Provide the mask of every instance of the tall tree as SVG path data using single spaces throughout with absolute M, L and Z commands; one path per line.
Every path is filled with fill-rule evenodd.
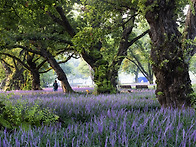
M 138 12 L 137 11 L 136 4 L 129 1 L 111 1 L 108 0 L 104 1 L 88 1 L 83 3 L 84 7 L 84 15 L 86 19 L 88 25 L 84 28 L 83 28 L 75 35 L 73 40 L 75 45 L 77 49 L 81 54 L 84 60 L 90 65 L 94 72 L 93 80 L 97 86 L 97 93 L 117 93 L 117 87 L 118 71 L 122 62 L 127 55 L 127 51 L 130 46 L 136 41 L 140 38 L 144 36 L 149 31 L 146 31 L 140 35 L 139 35 L 134 38 L 130 37 L 132 32 L 135 24 L 135 20 Z M 109 47 L 110 43 L 107 41 L 113 41 L 113 48 Z
M 31 86 L 33 90 L 41 90 L 40 83 L 40 75 L 39 70 L 46 62 L 47 61 L 39 58 L 41 57 L 35 57 L 35 54 L 31 54 L 27 52 L 22 56 L 22 55 L 19 56 L 18 57 L 16 52 L 14 52 L 15 55 L 8 53 L 5 52 L 1 53 L 0 51 L 0 55 L 3 55 L 17 61 L 22 67 L 23 65 L 23 72 L 25 67 L 28 71 L 30 71 L 32 78 L 31 76 L 32 82 L 32 86 Z M 24 73 L 20 73 L 18 74 L 22 74 Z M 19 48 L 18 49 L 19 51 Z
M 183 33 L 179 31 L 177 21 L 178 17 L 178 13 L 183 10 L 182 4 L 188 4 L 188 1 L 174 0 L 148 0 L 144 3 L 145 5 L 145 16 L 150 26 L 150 35 L 152 42 L 153 46 L 151 52 L 153 71 L 156 77 L 156 81 L 157 85 L 156 95 L 160 103 L 164 107 L 175 107 L 190 106 L 192 97 L 193 90 L 191 86 L 191 82 L 188 71 L 189 71 L 189 61 L 196 51 L 195 41 L 196 31 L 196 14 L 195 16 L 196 8 L 196 0 L 191 0 L 191 1 L 188 13 L 186 17 L 185 25 Z
M 20 64 L 17 60 L 13 59 L 12 59 L 8 61 L 7 58 L 4 57 L 4 59 L 1 59 L 1 62 L 3 66 L 3 68 L 5 72 L 5 77 L 2 81 L 1 84 L 1 88 L 7 91 L 12 90 L 19 90 L 23 88 L 26 82 L 25 81 L 25 75 L 23 73 L 25 70 L 26 69 L 22 66 Z
M 55 5 L 61 5 L 60 2 L 54 1 L 29 1 L 23 0 L 21 1 L 2 1 L 0 9 L 1 13 L 1 19 L 3 20 L 0 24 L 1 30 L 0 30 L 3 35 L 1 37 L 1 46 L 5 48 L 8 46 L 11 48 L 18 47 L 24 49 L 29 52 L 43 56 L 47 61 L 54 69 L 57 72 L 58 78 L 61 81 L 64 91 L 69 92 L 73 92 L 73 91 L 67 80 L 67 78 L 64 72 L 54 57 L 57 52 L 63 53 L 66 49 L 67 43 L 67 33 L 63 34 L 64 29 L 63 31 L 62 27 L 57 27 L 51 18 L 55 12 L 59 16 L 58 9 L 59 8 L 55 9 Z M 63 42 L 64 46 L 60 45 L 59 46 L 59 42 Z M 67 3 L 63 5 L 68 8 Z M 51 9 L 49 13 L 50 7 Z M 44 47 L 42 46 L 44 43 Z
M 119 0 L 114 2 L 109 0 L 100 1 L 90 0 L 87 1 L 83 0 L 78 1 L 74 0 L 69 1 L 65 0 L 58 1 L 54 0 L 48 1 L 29 1 L 23 0 L 21 1 L 17 1 L 6 2 L 2 5 L 4 20 L 6 17 L 8 25 L 3 25 L 5 30 L 10 33 L 12 32 L 20 34 L 22 37 L 24 46 L 32 41 L 36 41 L 37 46 L 34 45 L 33 53 L 37 53 L 43 56 L 57 72 L 59 80 L 64 82 L 65 88 L 70 92 L 72 91 L 66 77 L 61 68 L 58 67 L 53 57 L 53 53 L 56 49 L 54 44 L 61 42 L 67 50 L 73 49 L 81 54 L 85 61 L 91 66 L 94 71 L 94 80 L 97 86 L 98 93 L 108 93 L 117 92 L 117 78 L 120 65 L 127 53 L 127 49 L 138 39 L 145 35 L 147 31 L 134 38 L 129 37 L 135 25 L 136 25 L 135 20 L 138 13 L 137 6 L 138 2 L 134 2 L 125 0 L 121 1 Z M 109 36 L 116 36 L 115 40 L 118 44 L 115 50 L 109 53 L 115 53 L 110 56 L 111 60 L 109 61 L 102 51 L 106 48 L 106 41 L 105 37 Z M 72 11 L 75 2 L 79 3 L 82 2 L 83 6 L 80 10 L 82 10 L 84 15 L 78 18 L 75 22 Z M 13 17 L 15 19 L 7 19 Z
M 7 66 L 7 64 L 2 58 L 0 61 L 0 74 L 1 72 L 0 78 L 1 82 L 0 85 L 0 89 L 4 89 L 2 88 L 4 87 L 6 83 L 6 79 L 7 79 L 9 74 L 11 73 L 11 69 L 10 68 L 8 64 Z

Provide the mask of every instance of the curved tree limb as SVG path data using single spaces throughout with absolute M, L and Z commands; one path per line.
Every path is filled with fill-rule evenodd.
M 76 33 L 72 27 L 64 13 L 63 9 L 61 8 L 63 7 L 57 6 L 56 9 L 59 14 L 60 15 L 62 20 L 60 21 L 58 18 L 57 20 L 65 29 L 68 34 L 72 37 L 73 37 L 77 34 Z
M 128 44 L 129 47 L 138 40 L 144 36 L 148 33 L 149 33 L 149 29 L 147 30 L 138 36 L 131 40 Z
M 6 53 L 0 53 L 0 55 L 4 55 L 16 60 L 20 63 L 26 68 L 30 71 L 31 71 L 31 68 L 21 60 L 17 57 L 13 55 Z

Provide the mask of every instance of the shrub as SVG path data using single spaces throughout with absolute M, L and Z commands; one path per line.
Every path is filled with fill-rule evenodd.
M 31 126 L 40 126 L 43 124 L 47 125 L 56 121 L 60 118 L 59 117 L 53 113 L 51 109 L 47 108 L 41 108 L 37 99 L 34 104 L 29 104 L 28 100 L 23 100 L 19 99 L 15 102 L 13 102 L 10 98 L 10 94 L 8 95 L 1 95 L 1 99 L 0 104 L 1 105 L 0 112 L 1 112 L 0 117 L 0 122 L 1 129 L 5 128 L 12 129 L 19 128 L 17 127 L 21 126 L 25 129 L 28 129 L 30 125 Z

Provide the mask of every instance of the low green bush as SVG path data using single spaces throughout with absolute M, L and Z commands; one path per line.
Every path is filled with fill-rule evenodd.
M 28 100 L 24 100 L 18 99 L 18 100 L 14 102 L 10 99 L 10 95 L 6 95 L 4 94 L 0 96 L 0 110 L 1 114 L 0 115 L 0 129 L 6 128 L 11 130 L 19 127 L 20 126 L 25 129 L 29 129 L 29 126 L 40 126 L 43 124 L 45 125 L 56 122 L 59 118 L 58 116 L 53 113 L 51 109 L 47 108 L 41 108 L 37 99 L 33 104 L 28 102 Z

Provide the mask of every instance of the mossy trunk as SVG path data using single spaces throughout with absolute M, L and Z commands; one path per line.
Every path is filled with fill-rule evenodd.
M 5 77 L 1 82 L 1 87 L 0 88 L 3 89 L 4 89 L 5 86 L 7 82 L 9 75 L 13 74 L 12 73 L 11 69 L 7 64 L 6 62 L 1 61 L 3 69 L 5 70 Z
M 116 83 L 118 76 L 118 68 L 117 71 L 114 71 L 115 68 L 110 65 L 109 66 L 109 62 L 103 58 L 103 56 L 100 51 L 102 45 L 100 41 L 95 47 L 91 49 L 89 53 L 88 53 L 84 51 L 82 52 L 82 56 L 85 61 L 90 65 L 93 70 L 93 80 L 96 85 L 96 93 L 98 94 L 113 93 L 117 93 L 117 81 Z
M 188 69 L 188 65 L 182 61 L 178 60 L 174 60 L 176 61 L 169 61 L 167 64 L 168 68 L 165 69 L 165 67 L 160 68 L 159 66 L 153 66 L 154 72 L 157 80 L 156 81 L 157 85 L 156 96 L 157 96 L 160 103 L 163 107 L 172 107 L 176 108 L 177 107 L 181 108 L 184 104 L 185 108 L 186 106 L 190 106 L 191 102 L 191 97 L 189 96 L 193 91 L 191 87 L 191 81 L 189 77 Z
M 23 89 L 24 83 L 25 83 L 24 78 L 23 71 L 24 73 L 24 68 L 20 68 L 22 69 L 18 69 L 14 71 L 13 72 L 13 73 L 8 76 L 6 80 L 6 84 L 4 88 L 4 90 L 8 91 L 13 90 L 19 90 Z
M 165 2 L 167 1 L 161 1 L 154 7 L 152 11 L 147 12 L 145 16 L 150 26 L 150 35 L 152 42 L 153 46 L 151 51 L 152 67 L 154 73 L 156 78 L 157 87 L 156 92 L 156 96 L 163 107 L 169 107 L 180 108 L 183 106 L 190 106 L 191 102 L 191 96 L 190 96 L 193 91 L 191 87 L 191 81 L 189 75 L 189 66 L 186 60 L 182 44 L 182 37 L 181 33 L 177 30 L 178 25 L 177 25 L 174 13 L 175 7 L 176 6 L 175 1 L 171 1 Z M 151 5 L 153 1 L 149 1 L 145 4 Z
M 94 81 L 97 87 L 96 86 L 97 90 L 96 88 L 98 94 L 99 94 L 103 93 L 101 94 L 107 93 L 109 94 L 116 93 L 118 92 L 117 87 L 118 71 L 119 70 L 115 71 L 111 71 L 111 70 L 108 66 L 107 64 L 101 64 L 97 67 L 94 67 L 94 77 L 93 81 Z M 104 62 L 107 63 L 107 61 Z

